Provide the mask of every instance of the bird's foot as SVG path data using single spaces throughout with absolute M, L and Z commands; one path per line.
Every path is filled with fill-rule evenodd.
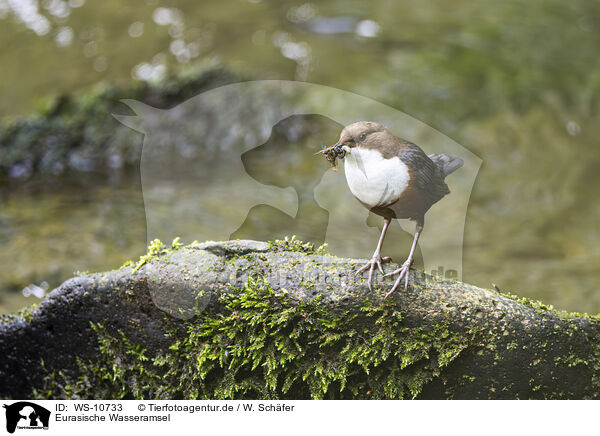
M 404 290 L 407 292 L 410 273 L 410 268 L 413 262 L 412 258 L 408 260 L 404 262 L 402 266 L 394 271 L 384 275 L 386 277 L 394 275 L 399 274 L 399 275 L 390 291 L 385 295 L 384 300 L 393 293 L 401 282 L 404 277 Z
M 373 273 L 376 266 L 383 275 L 384 273 L 382 266 L 383 263 L 391 262 L 391 257 L 382 257 L 378 254 L 375 254 L 366 264 L 356 271 L 355 276 L 363 272 L 369 268 L 368 283 L 368 287 L 372 292 L 372 283 Z

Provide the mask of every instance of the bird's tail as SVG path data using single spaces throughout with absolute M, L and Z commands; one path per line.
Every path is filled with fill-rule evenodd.
M 464 162 L 461 158 L 447 155 L 443 154 L 430 154 L 428 156 L 440 170 L 444 178 L 458 169 L 463 166 Z

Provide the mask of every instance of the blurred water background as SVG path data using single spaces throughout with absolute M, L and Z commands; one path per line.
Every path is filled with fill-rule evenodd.
M 306 81 L 343 89 L 378 100 L 423 121 L 478 155 L 484 161 L 471 196 L 465 228 L 464 281 L 488 288 L 495 284 L 501 289 L 553 304 L 560 309 L 600 313 L 600 207 L 598 202 L 600 157 L 598 112 L 600 84 L 600 2 L 581 0 L 570 1 L 548 0 L 489 2 L 346 1 L 305 3 L 301 1 L 227 0 L 219 2 L 167 1 L 0 0 L 0 119 L 3 126 L 47 108 L 59 95 L 82 92 L 103 82 L 125 87 L 134 82 L 157 82 L 170 75 L 220 65 L 248 79 L 281 79 Z M 117 162 L 104 168 L 87 167 L 84 161 L 73 161 L 71 167 L 40 175 L 16 165 L 0 186 L 0 312 L 12 311 L 38 300 L 21 292 L 29 285 L 48 283 L 50 290 L 77 271 L 100 271 L 114 268 L 146 251 L 146 222 L 138 167 Z M 376 240 L 365 239 L 365 257 L 370 256 Z M 401 252 L 409 249 L 410 237 L 397 240 Z M 170 213 L 186 215 L 185 203 Z M 215 208 L 228 206 L 215 196 Z

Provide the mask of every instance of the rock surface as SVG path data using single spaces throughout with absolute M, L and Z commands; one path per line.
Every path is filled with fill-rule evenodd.
M 598 398 L 600 394 L 600 325 L 597 318 L 579 314 L 561 313 L 537 303 L 414 271 L 409 292 L 396 292 L 389 300 L 382 300 L 392 280 L 378 281 L 373 292 L 368 291 L 364 278 L 353 276 L 363 261 L 328 256 L 320 249 L 293 240 L 270 242 L 243 241 L 207 242 L 168 248 L 156 242 L 138 262 L 115 271 L 72 278 L 49 294 L 40 305 L 0 320 L 0 396 L 4 398 L 52 397 L 57 398 L 107 397 L 116 395 L 91 383 L 87 367 L 106 366 L 107 342 L 98 341 L 104 334 L 116 339 L 112 344 L 135 344 L 158 372 L 180 377 L 194 373 L 194 369 L 174 369 L 168 354 L 182 350 L 172 344 L 187 344 L 188 352 L 213 346 L 222 348 L 223 356 L 243 356 L 260 360 L 236 374 L 236 389 L 218 389 L 192 394 L 174 386 L 167 376 L 159 376 L 161 387 L 140 389 L 143 378 L 135 374 L 126 379 L 119 397 L 152 396 L 156 398 L 206 397 L 361 398 Z M 281 386 L 286 370 L 295 367 L 295 356 L 305 364 L 319 360 L 327 351 L 343 357 L 344 371 L 351 371 L 340 380 L 334 368 L 329 376 L 322 376 L 322 387 L 303 387 L 300 379 Z M 205 334 L 195 347 L 189 338 L 196 327 L 203 331 L 220 320 L 251 314 L 246 336 L 228 335 L 233 341 L 216 343 L 214 334 Z M 348 341 L 354 337 L 379 350 L 373 329 L 393 319 L 394 331 L 388 334 L 380 357 L 358 358 Z M 258 359 L 257 354 L 265 350 L 277 357 L 283 347 L 277 338 L 279 333 L 299 338 L 296 344 L 302 354 L 290 354 L 280 362 Z M 235 360 L 219 364 L 213 357 L 212 372 L 205 373 L 201 362 L 196 367 L 197 384 L 207 390 L 211 380 L 234 368 Z M 335 332 L 317 345 L 312 336 L 292 335 L 283 330 L 294 329 L 300 325 Z M 292 314 L 284 322 L 267 316 L 269 307 L 257 309 L 262 300 L 271 302 L 275 311 Z M 257 325 L 267 336 L 236 352 L 236 341 L 252 339 Z M 260 389 L 242 389 L 244 378 L 266 380 Z M 389 383 L 407 384 L 400 392 L 388 386 L 379 391 L 376 383 Z M 268 286 L 272 291 L 247 297 L 252 289 Z M 378 382 L 368 378 L 368 365 L 377 370 Z M 137 364 L 116 359 L 128 372 Z M 282 371 L 274 379 L 267 377 L 275 368 Z M 331 319 L 338 323 L 332 328 L 324 320 Z M 255 350 L 253 357 L 246 356 L 247 349 Z M 82 373 L 88 384 L 82 389 Z M 378 319 L 368 318 L 378 310 Z M 272 328 L 279 321 L 283 327 Z M 352 391 L 352 386 L 366 386 Z M 363 345 L 360 352 L 369 354 Z

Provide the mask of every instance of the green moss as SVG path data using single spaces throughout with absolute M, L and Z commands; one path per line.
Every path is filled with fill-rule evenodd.
M 557 310 L 551 305 L 547 305 L 541 301 L 529 299 L 525 297 L 521 297 L 507 292 L 502 292 L 496 287 L 495 292 L 505 297 L 515 301 L 525 306 L 535 310 L 538 314 L 543 315 L 552 314 L 563 320 L 571 320 L 577 318 L 581 318 L 591 320 L 600 320 L 600 314 L 592 315 L 586 313 L 561 311 Z
M 149 244 L 147 253 L 141 256 L 133 269 L 133 272 L 136 272 L 150 260 L 155 257 L 160 256 L 167 253 L 167 248 L 159 239 L 155 239 Z
M 588 364 L 593 371 L 592 380 L 592 384 L 596 391 L 600 391 L 600 341 L 596 341 L 592 343 L 593 356 Z
M 128 261 L 127 261 L 118 269 L 123 269 L 129 267 L 135 267 L 136 263 L 130 260 Z
M 24 320 L 27 322 L 32 322 L 33 319 L 36 311 L 39 306 L 39 303 L 34 303 L 29 306 L 21 310 L 17 313 L 17 316 L 19 316 Z
M 318 247 L 315 247 L 314 243 L 299 241 L 294 234 L 291 238 L 286 236 L 283 240 L 268 241 L 269 245 L 273 250 L 278 251 L 288 251 L 299 252 L 307 254 L 323 255 L 324 256 L 329 254 L 326 250 L 327 244 L 324 244 Z
M 149 261 L 154 258 L 162 256 L 168 253 L 172 253 L 177 250 L 184 246 L 184 244 L 180 242 L 180 237 L 177 237 L 172 241 L 170 250 L 164 243 L 158 239 L 154 239 L 149 245 L 146 254 L 142 255 L 137 262 L 129 261 L 122 265 L 121 269 L 129 266 L 133 266 L 132 272 L 137 272 L 141 268 Z
M 244 288 L 223 296 L 218 313 L 207 309 L 191 321 L 173 326 L 169 334 L 172 339 L 171 346 L 167 349 L 151 353 L 123 334 L 98 325 L 94 326 L 99 338 L 100 361 L 80 363 L 80 375 L 75 377 L 62 373 L 53 373 L 46 376 L 44 388 L 35 394 L 40 398 L 179 398 L 194 399 L 279 398 L 398 398 L 416 398 L 426 384 L 441 376 L 445 368 L 458 357 L 473 342 L 473 334 L 458 334 L 452 331 L 446 318 L 430 329 L 407 325 L 394 303 L 374 304 L 366 300 L 359 310 L 347 311 L 329 307 L 320 296 L 309 300 L 294 301 L 287 293 L 274 290 L 263 280 L 250 279 Z

